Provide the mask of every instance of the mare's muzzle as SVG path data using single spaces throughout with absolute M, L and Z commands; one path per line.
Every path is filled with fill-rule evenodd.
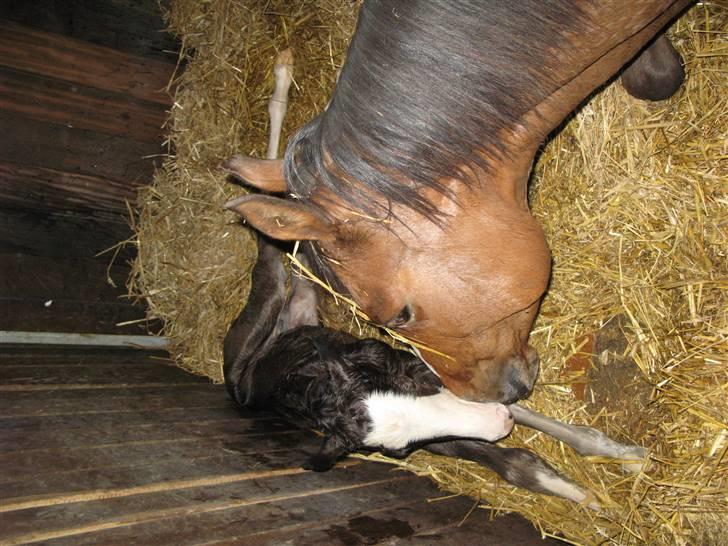
M 497 401 L 506 404 L 511 404 L 527 397 L 531 393 L 538 375 L 540 358 L 534 348 L 528 347 L 523 355 L 515 355 L 508 358 L 503 364 L 500 384 L 498 390 Z

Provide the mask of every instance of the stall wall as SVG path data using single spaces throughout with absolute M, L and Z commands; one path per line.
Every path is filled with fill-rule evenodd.
M 98 254 L 129 237 L 127 201 L 133 205 L 137 188 L 150 182 L 158 156 L 164 152 L 162 124 L 172 103 L 165 89 L 175 69 L 175 41 L 161 30 L 164 26 L 156 1 L 93 0 L 89 1 L 5 0 L 0 8 L 0 309 L 0 330 L 18 330 L 111 333 L 141 333 L 146 324 L 116 325 L 144 318 L 144 308 L 124 298 L 129 259 L 133 256 L 133 246 L 124 247 L 110 266 L 114 253 Z

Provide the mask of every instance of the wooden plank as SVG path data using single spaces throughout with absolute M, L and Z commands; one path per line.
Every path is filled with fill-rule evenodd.
M 21 505 L 16 501 L 4 500 L 0 506 L 0 530 L 21 532 L 33 529 L 26 526 L 28 520 L 45 521 L 49 527 L 74 525 L 126 515 L 143 516 L 148 510 L 169 509 L 182 509 L 188 513 L 209 504 L 227 500 L 246 500 L 250 506 L 270 502 L 272 496 L 285 498 L 312 491 L 334 488 L 345 488 L 368 482 L 382 482 L 405 478 L 407 483 L 419 481 L 408 475 L 391 472 L 391 467 L 375 464 L 363 464 L 358 461 L 346 461 L 325 474 L 303 471 L 294 464 L 288 465 L 284 455 L 278 460 L 265 463 L 254 469 L 250 468 L 230 475 L 216 475 L 212 473 L 200 479 L 165 480 L 149 483 L 139 488 L 119 488 L 106 491 L 87 491 L 83 501 L 78 495 L 34 497 Z
M 57 298 L 73 300 L 87 300 L 132 303 L 126 296 L 125 285 L 131 268 L 122 262 L 110 266 L 97 258 L 73 259 L 54 257 L 43 257 L 13 254 L 0 254 L 0 297 L 15 296 L 47 300 Z M 109 278 L 116 286 L 110 285 Z
M 40 121 L 6 112 L 0 110 L 0 131 L 6 135 L 12 134 L 12 138 L 4 138 L 0 151 L 0 161 L 11 162 L 36 168 L 44 168 L 114 180 L 137 186 L 151 183 L 154 171 L 154 160 L 147 158 L 163 152 L 162 146 L 125 137 L 106 135 L 93 131 Z
M 228 546 L 239 545 L 254 546 L 292 544 L 298 546 L 324 544 L 328 545 L 397 544 L 403 543 L 408 544 L 419 534 L 426 533 L 434 528 L 452 530 L 467 514 L 473 503 L 461 497 L 451 497 L 429 505 L 420 498 L 414 498 L 409 503 L 385 506 L 372 506 L 366 511 L 319 521 L 298 522 L 291 520 L 284 522 L 279 526 L 250 535 L 246 533 L 234 534 L 221 540 L 207 540 L 203 537 L 194 543 L 209 546 Z M 451 541 L 447 544 L 480 544 L 480 541 L 470 542 Z
M 0 346 L 0 366 L 6 365 L 21 366 L 25 365 L 32 366 L 51 366 L 56 365 L 65 366 L 86 365 L 105 366 L 117 366 L 125 364 L 157 363 L 162 364 L 172 364 L 172 359 L 166 351 L 146 350 L 136 350 L 125 348 L 67 347 L 50 350 L 45 346 Z
M 194 459 L 155 460 L 140 464 L 121 464 L 105 467 L 53 473 L 41 473 L 30 480 L 26 477 L 3 483 L 0 494 L 0 513 L 34 507 L 50 506 L 89 499 L 97 499 L 112 495 L 126 496 L 176 488 L 175 482 L 180 482 L 183 489 L 190 482 L 198 480 L 211 483 L 221 480 L 239 481 L 245 479 L 245 473 L 255 473 L 255 479 L 264 479 L 266 470 L 281 471 L 286 475 L 293 475 L 305 472 L 300 466 L 307 454 L 304 450 L 290 449 L 290 450 L 261 453 L 251 452 L 247 453 L 211 452 L 206 456 Z
M 124 92 L 101 91 L 93 88 L 66 81 L 6 68 L 0 67 L 0 109 L 38 120 L 95 131 L 103 134 L 119 136 L 156 144 L 161 143 L 164 137 L 162 128 L 167 116 L 164 106 L 157 103 L 135 99 Z
M 227 395 L 222 387 L 209 384 L 188 384 L 172 388 L 166 387 L 137 389 L 121 388 L 111 388 L 100 390 L 56 390 L 43 393 L 40 405 L 38 392 L 3 392 L 0 398 L 0 414 L 13 416 L 34 415 L 69 414 L 103 408 L 105 411 L 136 410 L 184 407 L 195 403 L 204 404 L 213 403 L 218 400 L 227 400 Z
M 83 212 L 98 211 L 106 211 L 127 214 L 127 204 L 136 202 L 136 188 L 128 183 L 112 179 L 39 167 L 27 166 L 7 161 L 0 161 L 0 201 L 4 207 L 38 211 L 79 211 Z
M 51 33 L 36 30 L 0 18 L 0 65 L 7 67 L 118 93 L 127 93 L 136 98 L 166 105 L 171 105 L 171 99 L 164 91 L 175 69 L 174 64 L 132 55 L 110 48 L 96 45 Z
M 37 366 L 32 369 L 26 367 L 0 366 L 0 385 L 60 385 L 70 384 L 79 385 L 134 384 L 169 381 L 171 383 L 194 383 L 205 382 L 203 378 L 189 374 L 175 366 L 155 365 L 151 366 L 145 363 L 138 364 L 127 364 L 117 367 L 99 367 L 92 365 L 75 366 L 71 368 L 56 366 Z
M 112 429 L 118 426 L 165 426 L 170 423 L 179 423 L 193 421 L 202 421 L 206 422 L 241 419 L 243 418 L 221 398 L 220 406 L 211 408 L 199 407 L 194 410 L 187 408 L 152 410 L 133 410 L 118 412 L 90 411 L 86 413 L 67 414 L 55 416 L 38 416 L 12 417 L 0 416 L 0 427 L 4 431 L 8 431 L 41 433 L 47 429 L 65 430 L 72 434 L 78 429 L 92 426 Z M 268 420 L 274 417 L 256 417 L 257 420 Z
M 20 24 L 40 30 L 111 48 L 136 55 L 151 57 L 164 62 L 175 62 L 178 43 L 171 35 L 162 31 L 165 25 L 162 19 L 157 0 L 75 0 L 71 2 L 60 0 L 3 0 L 0 16 Z
M 124 425 L 111 428 L 100 425 L 91 424 L 84 429 L 75 429 L 72 437 L 66 430 L 59 430 L 40 428 L 20 431 L 12 430 L 0 430 L 0 453 L 33 449 L 68 448 L 118 444 L 134 442 L 144 442 L 193 438 L 203 439 L 210 435 L 217 436 L 228 434 L 232 440 L 242 435 L 257 434 L 272 434 L 297 430 L 286 423 L 276 420 L 254 420 L 239 418 L 227 420 L 203 421 L 191 420 L 187 422 L 165 424 L 165 426 L 148 426 Z
M 293 544 L 297 546 L 369 544 L 447 546 L 457 545 L 542 546 L 564 544 L 552 539 L 542 540 L 539 534 L 525 518 L 510 513 L 491 521 L 488 511 L 481 509 L 472 510 L 475 500 L 464 497 L 449 497 L 432 503 L 416 502 L 403 506 L 374 508 L 366 512 L 341 519 L 332 519 L 314 527 L 309 524 L 291 523 L 251 536 L 231 536 L 220 541 L 208 541 L 203 538 L 195 544 L 210 546 L 271 546 L 283 544 Z
M 1 297 L 0 303 L 3 313 L 0 317 L 0 330 L 47 331 L 110 334 L 142 334 L 145 330 L 145 319 L 146 313 L 143 307 L 125 303 L 54 299 L 51 306 L 46 306 L 46 299 L 34 299 Z M 122 326 L 116 325 L 130 321 L 135 323 Z
M 231 419 L 251 419 L 264 420 L 273 419 L 275 414 L 264 412 L 240 412 L 223 398 L 217 405 L 203 405 L 180 408 L 162 408 L 154 410 L 108 410 L 104 408 L 90 408 L 86 411 L 46 415 L 26 415 L 12 416 L 6 415 L 0 416 L 0 426 L 5 430 L 21 430 L 25 428 L 38 429 L 42 427 L 72 429 L 76 427 L 85 427 L 92 423 L 108 426 L 123 424 L 137 424 L 146 425 L 151 424 L 174 423 L 193 420 L 198 421 L 226 420 Z
M 46 541 L 59 533 L 67 536 L 57 544 L 128 544 L 133 540 L 146 544 L 190 544 L 198 541 L 220 539 L 232 533 L 245 533 L 249 535 L 278 526 L 292 517 L 299 521 L 318 521 L 358 513 L 376 506 L 402 502 L 403 491 L 406 496 L 405 504 L 432 491 L 432 485 L 425 480 L 401 474 L 393 475 L 387 471 L 377 471 L 372 475 L 373 465 L 358 465 L 344 470 L 336 469 L 323 475 L 305 472 L 255 480 L 245 480 L 238 483 L 207 489 L 179 491 L 177 502 L 158 497 L 139 498 L 136 511 L 128 513 L 129 506 L 119 502 L 112 508 L 110 502 L 86 503 L 83 508 L 85 513 L 66 521 L 60 533 L 48 524 L 49 531 L 34 537 Z M 50 519 L 48 510 L 42 513 L 44 523 Z M 83 532 L 101 528 L 110 530 L 94 533 Z M 30 532 L 39 532 L 38 526 Z
M 114 251 L 95 257 L 100 253 L 132 237 L 131 229 L 122 217 L 110 218 L 93 215 L 71 214 L 64 215 L 58 214 L 39 215 L 35 212 L 0 209 L 0 254 L 20 254 L 62 259 L 85 258 L 95 259 L 103 264 L 110 264 L 114 256 Z M 127 245 L 120 249 L 114 263 L 124 264 L 134 256 L 135 252 L 133 245 Z
M 107 334 L 74 333 L 50 332 L 46 331 L 40 332 L 31 332 L 18 330 L 12 331 L 0 330 L 0 344 L 26 344 L 43 345 L 56 347 L 63 346 L 87 346 L 116 348 L 120 347 L 144 349 L 167 349 L 170 341 L 164 337 L 153 335 Z
M 256 434 L 250 437 L 209 436 L 191 441 L 132 443 L 121 446 L 102 446 L 88 447 L 84 446 L 74 449 L 46 449 L 30 450 L 6 453 L 0 453 L 0 483 L 16 481 L 18 476 L 36 476 L 65 473 L 70 470 L 81 471 L 92 469 L 107 469 L 116 466 L 130 466 L 149 465 L 151 461 L 158 462 L 199 459 L 215 454 L 239 454 L 289 452 L 299 451 L 301 458 L 296 460 L 295 464 L 302 464 L 308 454 L 314 453 L 320 443 L 320 439 L 305 431 L 268 435 Z M 184 410 L 192 414 L 204 408 L 190 407 Z

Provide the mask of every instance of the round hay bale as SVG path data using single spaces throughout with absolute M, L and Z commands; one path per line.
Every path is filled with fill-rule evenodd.
M 445 490 L 472 495 L 491 511 L 520 511 L 547 535 L 559 535 L 576 544 L 721 544 L 728 517 L 728 300 L 728 98 L 728 7 L 702 2 L 675 23 L 669 33 L 686 62 L 687 80 L 683 89 L 668 101 L 649 104 L 630 99 L 618 84 L 608 86 L 577 113 L 543 151 L 535 170 L 531 199 L 534 212 L 545 227 L 554 256 L 553 281 L 531 338 L 543 359 L 540 383 L 527 405 L 566 422 L 593 425 L 617 439 L 642 444 L 650 450 L 650 464 L 640 475 L 625 474 L 615 461 L 581 457 L 565 445 L 527 429 L 518 429 L 505 443 L 532 448 L 563 473 L 591 490 L 606 507 L 599 514 L 566 501 L 515 489 L 478 465 L 417 453 L 405 461 L 388 461 L 434 478 Z M 272 89 L 272 67 L 278 51 L 292 46 L 296 62 L 284 138 L 326 105 L 354 23 L 357 5 L 345 0 L 271 1 L 250 2 L 175 0 L 169 14 L 170 29 L 182 39 L 185 70 L 179 74 L 169 128 L 171 152 L 153 185 L 141 194 L 136 225 L 139 249 L 130 290 L 148 301 L 151 316 L 165 321 L 165 334 L 174 340 L 174 357 L 184 368 L 221 380 L 221 343 L 228 325 L 245 303 L 255 251 L 253 236 L 220 206 L 243 190 L 228 183 L 216 165 L 235 152 L 262 156 L 267 134 L 266 102 Z M 352 325 L 351 319 L 327 305 L 329 323 Z

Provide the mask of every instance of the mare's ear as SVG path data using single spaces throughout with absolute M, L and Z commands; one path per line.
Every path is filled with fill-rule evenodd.
M 247 195 L 226 203 L 225 207 L 236 212 L 257 229 L 274 239 L 283 240 L 330 240 L 334 238 L 335 232 L 334 224 L 311 206 L 298 202 L 265 195 Z
M 248 184 L 261 190 L 270 193 L 283 193 L 287 190 L 283 168 L 283 160 L 275 159 L 262 159 L 241 155 L 236 155 L 223 163 L 221 167 L 228 172 L 238 177 Z

